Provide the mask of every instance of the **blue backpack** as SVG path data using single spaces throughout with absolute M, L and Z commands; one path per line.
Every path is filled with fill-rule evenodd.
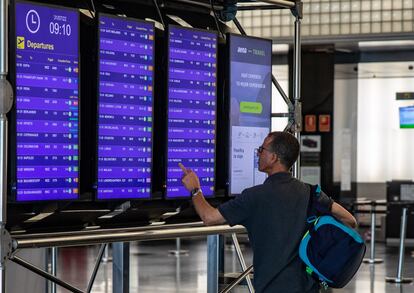
M 322 192 L 319 185 L 311 186 L 311 192 L 309 200 L 307 214 L 308 230 L 305 234 L 300 244 L 299 251 L 299 256 L 306 265 L 306 272 L 319 282 L 323 287 L 341 288 L 345 286 L 352 278 L 358 270 L 365 254 L 366 248 L 364 241 L 357 231 L 345 225 L 331 215 L 327 215 L 317 216 L 318 213 L 316 207 L 318 198 Z

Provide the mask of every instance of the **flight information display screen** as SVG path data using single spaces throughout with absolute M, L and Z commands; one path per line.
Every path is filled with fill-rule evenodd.
M 116 199 L 127 198 L 132 199 L 149 198 L 151 194 L 153 102 L 154 52 L 154 24 L 147 22 L 105 15 L 99 15 L 99 75 L 98 132 L 98 146 L 97 199 Z
M 271 117 L 271 64 L 272 44 L 270 40 L 249 37 L 230 34 L 228 40 L 230 43 L 229 47 L 230 65 L 230 142 L 229 162 L 230 186 L 229 193 L 234 195 L 239 194 L 246 188 L 262 183 L 266 178 L 266 174 L 258 170 L 258 157 L 255 150 L 262 145 L 264 139 L 270 131 Z
M 213 32 L 170 26 L 169 30 L 168 103 L 168 140 L 167 163 L 167 186 L 166 197 L 171 198 L 189 196 L 189 192 L 183 187 L 181 180 L 182 172 L 177 163 L 181 162 L 186 168 L 191 169 L 198 174 L 203 192 L 205 196 L 214 196 L 215 172 L 216 108 L 216 95 L 217 41 L 217 35 Z
M 16 201 L 31 201 L 73 199 L 77 199 L 79 192 L 79 103 L 79 44 L 78 40 L 79 22 L 79 16 L 76 10 L 16 2 L 15 6 L 16 74 L 16 177 L 17 181 L 16 190 Z

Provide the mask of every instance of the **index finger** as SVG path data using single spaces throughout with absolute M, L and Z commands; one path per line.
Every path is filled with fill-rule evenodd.
M 182 163 L 178 163 L 179 166 L 185 175 L 189 174 L 188 173 L 188 171 Z

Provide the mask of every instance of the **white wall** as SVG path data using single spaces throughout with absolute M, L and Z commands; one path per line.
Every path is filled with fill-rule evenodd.
M 396 101 L 396 92 L 414 92 L 414 73 L 407 68 L 414 62 L 405 62 L 389 63 L 360 63 L 358 69 L 358 104 L 357 161 L 357 182 L 383 182 L 395 179 L 414 179 L 414 129 L 400 129 L 398 108 L 402 106 L 413 105 L 414 101 Z
M 333 177 L 334 182 L 341 182 L 341 172 L 343 159 L 347 157 L 345 153 L 343 138 L 345 130 L 349 130 L 351 136 L 350 173 L 351 181 L 356 182 L 356 161 L 357 131 L 357 115 L 358 93 L 358 73 L 353 69 L 357 67 L 357 64 L 341 64 L 335 66 L 334 89 L 334 113 L 333 130 L 334 139 L 333 158 L 334 156 L 333 168 L 334 172 Z
M 272 65 L 272 72 L 278 82 L 284 91 L 285 94 L 289 96 L 289 90 L 288 92 L 289 87 L 288 70 L 289 70 L 288 65 Z M 279 93 L 275 86 L 272 83 L 272 113 L 288 113 L 288 108 L 282 97 Z M 284 130 L 288 122 L 288 118 L 272 118 L 272 124 L 271 131 L 279 131 Z

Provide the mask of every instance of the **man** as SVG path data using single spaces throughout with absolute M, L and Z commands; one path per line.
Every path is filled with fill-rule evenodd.
M 299 143 L 293 135 L 285 132 L 272 132 L 267 136 L 257 152 L 259 157 L 259 170 L 266 173 L 268 177 L 263 184 L 246 189 L 237 197 L 221 205 L 217 209 L 211 206 L 205 199 L 200 188 L 199 179 L 195 173 L 180 164 L 184 174 L 182 181 L 185 186 L 192 194 L 193 203 L 198 214 L 206 225 L 211 225 L 227 223 L 231 225 L 245 225 L 253 251 L 254 285 L 256 293 L 266 292 L 297 293 L 318 292 L 318 284 L 306 274 L 304 266 L 298 255 L 299 244 L 306 230 L 306 215 L 310 192 L 310 186 L 292 177 L 289 171 L 299 155 Z M 316 205 L 320 213 L 330 212 L 344 223 L 352 227 L 356 227 L 356 220 L 350 213 L 323 193 L 321 193 Z

